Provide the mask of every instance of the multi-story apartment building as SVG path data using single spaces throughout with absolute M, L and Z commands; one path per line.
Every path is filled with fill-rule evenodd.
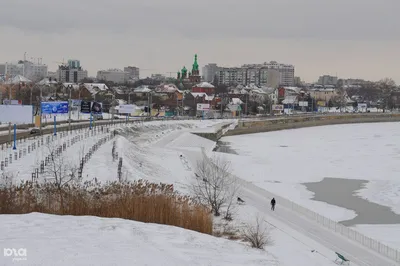
M 157 73 L 155 74 L 151 74 L 151 79 L 153 79 L 159 81 L 164 81 L 166 80 L 166 76 L 162 74 Z
M 219 69 L 218 74 L 218 84 L 235 85 L 235 84 L 248 85 L 253 84 L 259 86 L 277 87 L 278 85 L 287 86 L 294 86 L 294 65 L 280 64 L 274 61 L 270 61 L 272 62 L 261 64 L 248 64 L 243 66 L 239 68 L 223 68 Z
M 66 64 L 60 65 L 57 71 L 57 78 L 59 82 L 64 83 L 78 83 L 80 82 L 84 79 L 88 77 L 88 73 L 87 71 L 82 69 L 81 65 L 79 60 L 68 60 L 68 64 Z
M 240 84 L 245 85 L 246 83 L 247 69 L 235 67 L 233 68 L 220 68 L 218 71 L 218 82 L 219 84 L 232 85 Z
M 23 76 L 33 81 L 38 81 L 48 76 L 48 66 L 44 64 L 40 63 L 34 63 L 29 61 L 25 61 L 23 62 L 24 66 L 24 74 Z
M 206 82 L 210 82 L 208 83 L 214 82 L 214 80 L 217 75 L 218 78 L 218 73 L 219 67 L 214 63 L 210 63 L 206 65 L 202 68 L 203 80 Z
M 368 81 L 361 79 L 339 79 L 337 83 L 337 84 L 339 87 L 346 86 L 363 85 L 367 83 L 368 83 Z
M 113 82 L 119 84 L 127 82 L 129 78 L 129 73 L 121 70 L 119 69 L 111 69 L 107 70 L 102 70 L 97 72 L 97 79 L 100 80 Z
M 23 61 L 22 60 L 17 63 L 8 63 L 0 64 L 0 74 L 5 76 L 9 78 L 14 77 L 18 75 L 23 76 L 31 80 L 36 81 L 37 81 L 47 76 L 48 68 L 48 66 L 44 64 L 38 63 L 34 63 L 27 60 Z
M 320 85 L 332 85 L 336 86 L 338 81 L 338 78 L 336 76 L 324 75 L 322 76 L 320 76 L 317 83 Z
M 3 64 L 0 64 L 0 74 L 5 76 L 12 77 L 19 75 L 24 76 L 24 64 L 16 63 L 9 63 L 7 62 Z
M 131 80 L 139 80 L 140 76 L 140 71 L 138 67 L 130 66 L 126 67 L 124 67 L 124 72 L 127 72 L 128 74 L 128 79 Z

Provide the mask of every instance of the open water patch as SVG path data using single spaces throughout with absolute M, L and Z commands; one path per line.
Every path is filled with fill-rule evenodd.
M 235 150 L 231 148 L 231 144 L 232 143 L 228 142 L 221 141 L 220 140 L 216 142 L 216 145 L 213 150 L 215 152 L 219 152 L 231 154 L 238 155 L 238 154 Z
M 313 200 L 319 201 L 345 208 L 356 212 L 357 216 L 349 220 L 341 221 L 340 223 L 346 226 L 351 226 L 359 224 L 400 224 L 400 216 L 392 211 L 389 207 L 370 202 L 356 195 L 355 192 L 363 188 L 365 184 L 370 181 L 365 180 L 334 178 L 325 178 L 321 181 L 317 182 L 303 183 L 309 191 L 313 192 L 314 194 Z

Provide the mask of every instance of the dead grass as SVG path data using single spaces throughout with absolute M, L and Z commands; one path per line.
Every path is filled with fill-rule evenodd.
M 150 223 L 155 223 L 176 226 L 212 235 L 213 221 L 209 210 L 202 205 L 195 203 L 190 197 L 182 196 L 175 192 L 172 185 L 150 183 L 146 181 L 140 180 L 135 182 L 127 182 L 121 183 L 115 182 L 103 184 L 95 182 L 86 182 L 82 184 L 75 184 L 67 185 L 60 189 L 51 183 L 43 184 L 28 182 L 16 186 L 0 188 L 0 214 L 21 214 L 35 212 L 63 215 L 78 215 L 121 218 Z

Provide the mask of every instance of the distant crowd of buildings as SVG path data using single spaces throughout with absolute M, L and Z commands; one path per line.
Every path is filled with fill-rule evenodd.
M 275 88 L 282 86 L 294 86 L 301 87 L 305 85 L 300 78 L 295 76 L 295 67 L 290 64 L 284 64 L 273 61 L 260 64 L 245 64 L 239 67 L 221 67 L 214 63 L 209 63 L 202 68 L 202 72 L 194 73 L 190 72 L 186 73 L 184 68 L 180 71 L 180 75 L 184 74 L 188 76 L 195 75 L 205 82 L 211 83 L 216 86 L 222 85 L 231 86 L 253 86 Z M 79 83 L 89 78 L 88 71 L 83 68 L 79 60 L 69 60 L 65 63 L 59 63 L 58 69 L 54 72 L 48 71 L 48 66 L 42 63 L 41 59 L 35 60 L 35 62 L 27 60 L 25 54 L 24 59 L 14 63 L 0 63 L 0 82 L 4 82 L 17 76 L 21 76 L 36 83 L 44 78 L 56 81 L 60 83 Z M 140 79 L 140 68 L 133 66 L 128 66 L 121 69 L 116 69 L 98 70 L 96 77 L 90 78 L 97 81 L 112 82 L 116 84 L 121 84 L 132 83 Z M 362 84 L 363 80 L 354 79 L 340 80 L 336 76 L 322 75 L 315 84 L 326 86 L 330 86 L 339 87 L 347 85 Z M 151 79 L 162 81 L 167 79 L 165 75 L 161 74 L 152 74 Z M 196 78 L 196 83 L 201 81 Z M 196 63 L 198 65 L 196 56 Z
M 261 64 L 246 64 L 239 67 L 220 67 L 216 64 L 208 64 L 201 69 L 198 60 L 198 56 L 194 55 L 193 62 L 190 67 L 184 66 L 176 73 L 176 77 L 168 79 L 163 74 L 155 74 L 150 78 L 141 80 L 135 84 L 129 84 L 139 80 L 140 68 L 129 66 L 122 69 L 99 70 L 95 78 L 88 78 L 88 72 L 82 66 L 79 60 L 69 60 L 65 63 L 60 63 L 56 72 L 49 72 L 47 67 L 39 60 L 35 63 L 25 59 L 13 64 L 8 63 L 0 64 L 0 94 L 0 104 L 7 100 L 17 100 L 21 103 L 35 105 L 44 99 L 49 100 L 83 99 L 99 101 L 108 106 L 116 106 L 121 103 L 133 103 L 139 106 L 150 105 L 151 109 L 162 110 L 170 114 L 198 115 L 199 108 L 204 108 L 211 111 L 235 115 L 242 112 L 249 114 L 262 114 L 280 112 L 285 109 L 308 111 L 326 110 L 332 107 L 343 108 L 347 106 L 377 106 L 382 105 L 382 98 L 375 86 L 368 96 L 358 88 L 368 81 L 356 79 L 339 79 L 335 76 L 325 75 L 320 77 L 316 83 L 306 84 L 295 76 L 295 69 L 293 65 L 283 64 L 273 61 Z M 400 107 L 400 90 L 390 95 L 391 99 L 384 102 L 388 107 Z

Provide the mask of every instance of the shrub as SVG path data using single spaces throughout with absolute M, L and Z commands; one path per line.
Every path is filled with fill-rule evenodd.
M 208 234 L 212 234 L 212 217 L 209 210 L 202 205 L 194 202 L 191 198 L 180 195 L 175 192 L 172 185 L 151 183 L 143 180 L 132 182 L 109 182 L 104 184 L 94 181 L 86 182 L 82 184 L 78 183 L 65 184 L 62 188 L 53 183 L 43 183 L 27 182 L 11 187 L 0 187 L 0 214 L 20 214 L 34 212 L 63 215 L 87 215 L 128 219 L 149 223 L 156 223 L 176 226 Z
M 259 217 L 258 218 L 257 216 L 255 225 L 251 224 L 247 224 L 244 228 L 242 232 L 243 237 L 245 241 L 249 242 L 253 248 L 263 249 L 266 245 L 268 245 L 272 244 L 272 240 L 270 234 L 270 233 L 264 221 Z

